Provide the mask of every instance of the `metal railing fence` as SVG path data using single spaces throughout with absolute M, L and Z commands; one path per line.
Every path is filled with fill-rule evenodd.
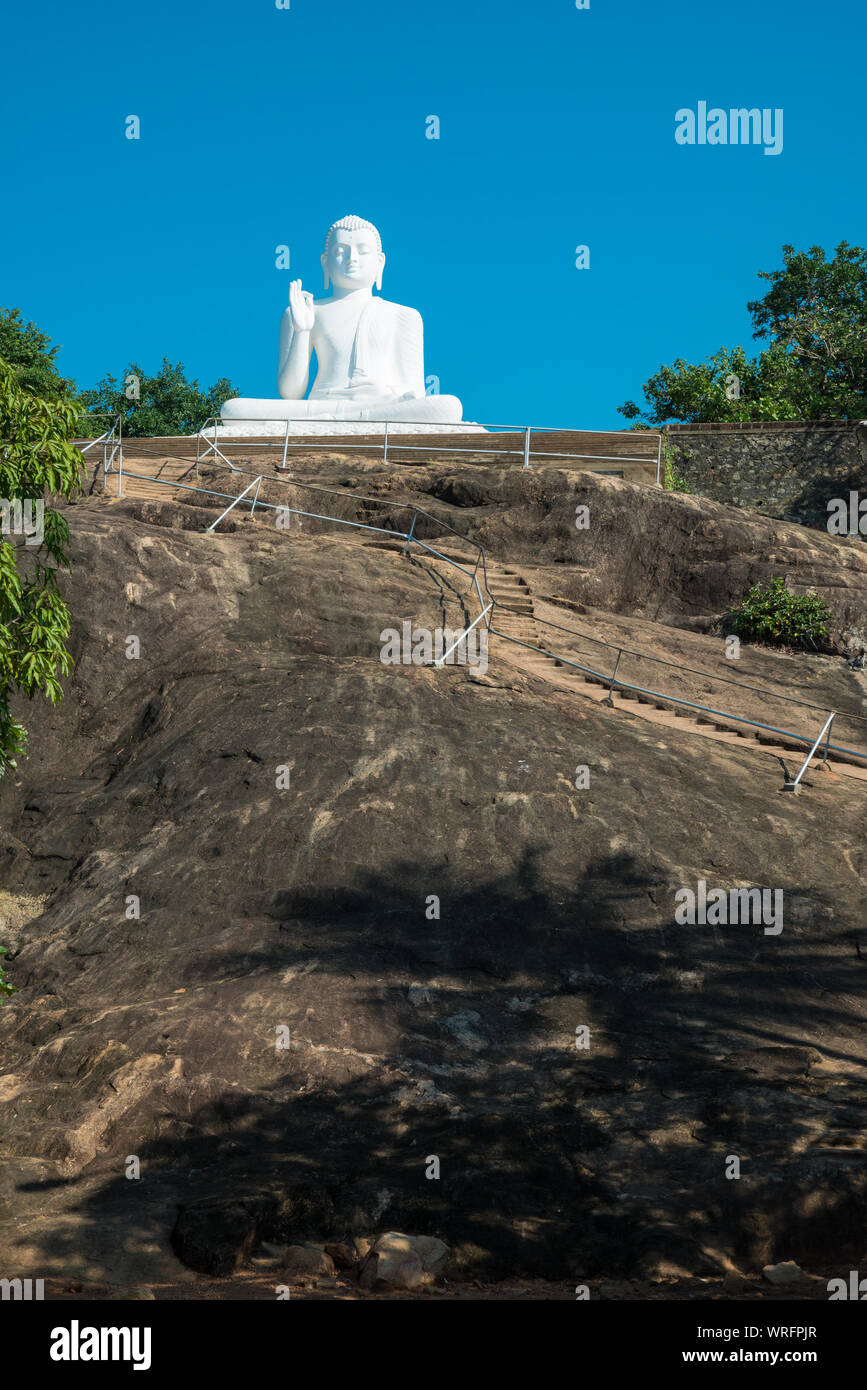
M 97 445 L 102 443 L 103 449 L 102 467 L 104 475 L 112 470 L 116 458 L 119 460 L 119 469 L 122 469 L 122 453 L 123 447 L 122 424 L 122 415 L 105 412 L 93 412 L 91 418 L 110 420 L 112 425 L 96 438 L 87 443 L 81 438 L 76 438 L 73 442 L 81 446 L 81 451 L 84 455 Z
M 428 428 L 434 436 L 448 429 L 467 437 L 476 422 L 437 422 L 369 420 L 364 422 L 346 421 L 347 425 L 371 425 L 375 436 L 382 427 L 382 460 L 388 462 L 390 443 L 402 453 L 408 452 L 483 455 L 521 458 L 523 468 L 530 468 L 532 459 L 586 460 L 627 465 L 634 463 L 655 463 L 657 486 L 661 480 L 663 435 L 648 431 L 578 431 L 551 427 L 484 424 L 480 426 L 479 440 L 500 434 L 522 439 L 520 448 L 474 446 L 469 448 L 431 442 L 431 436 L 425 436 L 425 443 L 414 445 L 405 441 L 414 438 L 401 427 L 411 426 L 418 431 Z M 284 421 L 282 433 L 275 431 L 268 442 L 256 442 L 255 437 L 242 441 L 223 435 L 218 437 L 217 430 L 228 423 L 217 417 L 209 417 L 197 434 L 197 474 L 199 463 L 218 458 L 232 471 L 239 471 L 223 450 L 228 447 L 274 449 L 274 440 L 282 441 L 281 471 L 286 469 L 289 450 L 335 449 L 334 438 L 340 438 L 339 451 L 362 450 L 369 453 L 372 447 L 370 436 L 360 443 L 350 443 L 351 436 L 294 436 L 296 442 L 290 444 L 292 421 Z M 646 437 L 656 445 L 656 453 L 635 455 L 583 453 L 576 451 L 532 450 L 533 433 L 538 436 L 548 434 L 573 436 L 624 435 Z M 271 423 L 258 420 L 240 418 L 231 421 L 231 425 Z M 342 422 L 310 419 L 293 423 L 338 425 Z
M 441 665 L 453 649 L 484 619 L 490 629 L 489 615 L 494 605 L 494 600 L 488 589 L 485 554 L 480 544 L 470 540 L 430 513 L 407 502 L 369 497 L 339 489 L 328 488 L 321 485 L 301 483 L 293 479 L 268 476 L 266 481 L 346 497 L 356 501 L 414 511 L 408 532 L 389 527 L 379 527 L 326 513 L 317 513 L 279 503 L 259 500 L 259 492 L 266 475 L 256 475 L 240 493 L 233 496 L 216 490 L 135 473 L 127 469 L 126 476 L 228 500 L 230 504 L 215 521 L 205 528 L 206 533 L 213 533 L 221 521 L 242 501 L 249 503 L 251 518 L 257 508 L 343 525 L 392 537 L 406 542 L 404 553 L 408 554 L 413 543 L 467 576 L 479 602 L 480 614 L 461 635 L 456 643 L 434 664 Z M 438 530 L 446 530 L 476 552 L 476 562 L 472 571 L 451 557 L 429 545 L 415 533 L 417 520 L 421 516 L 428 518 Z M 486 606 L 478 575 L 480 566 L 482 578 L 489 601 Z M 251 500 L 247 495 L 255 485 L 256 491 Z
M 815 736 L 732 713 L 699 701 L 691 701 L 668 692 L 618 678 L 618 672 L 622 658 L 627 655 L 640 661 L 696 675 L 706 680 L 722 682 L 761 696 L 767 701 L 813 709 L 837 719 L 867 724 L 867 716 L 845 711 L 831 710 L 827 707 L 743 683 L 732 678 L 686 666 L 601 639 L 538 617 L 534 614 L 531 621 L 595 644 L 613 653 L 613 668 L 607 670 L 568 658 L 562 651 L 535 645 L 491 625 L 491 633 L 581 672 L 610 688 L 606 703 L 613 704 L 613 690 L 631 693 L 767 732 L 809 746 Z M 830 743 L 830 732 L 823 761 L 833 752 L 845 759 L 856 759 L 867 765 L 867 752 Z M 524 613 L 496 600 L 496 608 L 526 617 Z M 826 720 L 816 742 L 829 730 L 830 721 Z

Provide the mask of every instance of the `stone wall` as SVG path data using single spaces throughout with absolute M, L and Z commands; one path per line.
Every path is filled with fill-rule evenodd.
M 769 516 L 826 529 L 828 517 L 827 502 L 834 497 L 848 499 L 850 489 L 867 498 L 867 422 L 834 420 L 818 422 L 775 422 L 691 424 L 668 425 L 665 440 L 673 449 L 673 462 L 694 494 L 752 509 Z

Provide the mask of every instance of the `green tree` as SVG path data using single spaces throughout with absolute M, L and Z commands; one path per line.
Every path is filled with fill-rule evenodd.
M 784 269 L 758 275 L 772 286 L 764 298 L 748 303 L 756 338 L 768 337 L 785 348 L 810 386 L 815 411 L 824 406 L 824 414 L 861 417 L 867 413 L 867 250 L 842 241 L 830 262 L 821 247 L 813 246 L 808 253 L 795 251 L 791 244 L 783 247 Z
M 73 396 L 75 392 L 74 382 L 59 375 L 54 359 L 60 349 L 50 345 L 50 338 L 38 330 L 34 322 L 24 322 L 19 309 L 0 309 L 0 356 L 13 368 L 19 384 L 25 389 L 44 398 Z
M 26 743 L 26 729 L 11 715 L 10 698 L 16 690 L 31 699 L 40 692 L 55 705 L 63 698 L 59 678 L 69 674 L 73 662 L 66 646 L 70 625 L 69 611 L 58 589 L 58 570 L 70 567 L 66 551 L 70 535 L 65 517 L 45 502 L 46 496 L 70 500 L 80 489 L 83 467 L 81 455 L 72 442 L 79 409 L 73 401 L 59 396 L 43 398 L 23 388 L 14 368 L 0 357 L 0 498 L 3 504 L 4 539 L 0 535 L 0 776 L 16 765 Z M 38 530 L 30 536 L 20 535 L 18 517 L 34 519 L 43 505 L 42 538 L 37 545 Z
M 723 349 L 696 365 L 678 357 L 672 366 L 663 366 L 643 385 L 644 404 L 628 401 L 618 411 L 638 428 L 642 422 L 655 426 L 674 420 L 687 422 L 810 419 L 837 416 L 862 418 L 867 412 L 867 251 L 842 242 L 831 263 L 817 246 L 808 253 L 796 253 L 790 245 L 783 248 L 784 269 L 759 275 L 773 286 L 765 297 L 747 305 L 753 318 L 754 338 L 770 338 L 769 346 L 750 358 L 743 347 Z M 737 396 L 730 378 L 738 378 Z
M 643 420 L 656 427 L 672 420 L 692 422 L 801 419 L 812 403 L 807 385 L 782 347 L 775 345 L 751 359 L 741 345 L 731 350 L 723 348 L 702 363 L 692 364 L 678 358 L 673 365 L 661 367 L 644 386 L 645 404 L 643 409 L 632 400 L 619 407 L 619 412 L 637 423 Z M 732 378 L 737 378 L 737 392 L 735 396 Z
M 94 389 L 81 392 L 81 398 L 88 410 L 123 415 L 123 434 L 129 437 L 149 437 L 190 434 L 200 427 L 207 417 L 218 414 L 222 403 L 239 393 L 226 378 L 220 378 L 208 391 L 203 391 L 196 380 L 188 382 L 182 362 L 174 365 L 165 357 L 160 370 L 155 376 L 149 376 L 136 362 L 128 365 L 122 381 L 107 375 Z M 130 377 L 136 378 L 139 399 L 127 397 L 126 390 L 135 391 L 135 383 L 127 383 Z M 97 433 L 106 427 L 101 423 Z

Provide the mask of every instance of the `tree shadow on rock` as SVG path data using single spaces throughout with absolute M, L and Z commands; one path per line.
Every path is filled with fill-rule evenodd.
M 731 1260 L 855 1258 L 866 1190 L 857 1147 L 859 1100 L 854 1078 L 864 1062 L 845 1041 L 853 1031 L 853 961 L 839 944 L 845 929 L 818 908 L 774 939 L 757 926 L 683 927 L 672 920 L 673 888 L 660 873 L 625 853 L 597 859 L 570 892 L 545 880 L 536 850 L 526 849 L 510 874 L 475 883 L 457 879 L 447 863 L 398 863 L 343 884 L 277 887 L 267 912 L 273 927 L 265 947 L 219 958 L 220 977 L 233 970 L 255 1007 L 230 1041 L 221 1038 L 221 1016 L 212 1019 L 210 1070 L 224 1082 L 210 1101 L 188 1108 L 167 1094 L 136 1117 L 137 1139 L 125 1128 L 108 1134 L 105 1153 L 64 1187 L 75 1196 L 75 1222 L 46 1225 L 38 1237 L 50 1262 L 107 1264 L 112 1246 L 140 1253 L 145 1278 L 152 1252 L 168 1243 L 190 1267 L 213 1274 L 231 1273 L 265 1241 L 337 1240 L 392 1228 L 443 1237 L 453 1248 L 457 1275 L 562 1279 L 653 1274 L 668 1266 L 709 1273 Z M 124 1178 L 121 1159 L 132 1150 L 141 1159 L 142 1180 Z M 291 1043 L 283 1053 L 273 1047 L 274 1030 L 289 1020 Z M 201 957 L 197 986 L 206 984 L 214 962 Z M 419 897 L 439 904 L 439 918 L 419 911 Z M 806 1010 L 821 1053 L 804 1040 Z M 237 1055 L 247 1029 L 251 1062 Z M 734 1155 L 742 1176 L 726 1176 Z

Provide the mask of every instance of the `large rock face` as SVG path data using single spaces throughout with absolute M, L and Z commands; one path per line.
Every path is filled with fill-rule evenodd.
M 727 615 L 752 585 L 782 574 L 795 592 L 817 589 L 832 609 L 831 642 L 841 652 L 867 645 L 867 548 L 860 539 L 839 538 L 718 502 L 597 475 L 561 469 L 531 470 L 444 464 L 383 468 L 380 463 L 327 456 L 293 460 L 292 481 L 267 482 L 261 497 L 312 510 L 315 496 L 302 485 L 308 481 L 365 492 L 381 502 L 375 516 L 384 524 L 406 525 L 413 512 L 394 503 L 391 512 L 384 505 L 396 498 L 412 500 L 465 535 L 483 544 L 494 559 L 541 566 L 540 589 L 569 601 L 678 626 L 705 627 Z M 370 522 L 370 504 L 329 498 L 337 513 Z M 246 482 L 224 472 L 206 470 L 215 485 L 235 494 Z M 437 531 L 423 518 L 415 532 L 425 539 Z M 589 526 L 576 527 L 577 508 L 588 508 Z M 239 461 L 256 474 L 262 467 L 260 458 Z
M 19 992 L 0 1004 L 0 1266 L 7 1274 L 62 1270 L 140 1282 L 194 1268 L 226 1273 L 263 1240 L 297 1244 L 404 1230 L 447 1240 L 457 1271 L 580 1278 L 794 1258 L 805 1264 L 863 1256 L 865 1192 L 861 1114 L 867 800 L 862 783 L 817 773 L 803 798 L 786 797 L 774 762 L 657 728 L 556 691 L 520 672 L 494 642 L 487 674 L 381 664 L 379 631 L 402 620 L 454 625 L 460 610 L 426 566 L 334 534 L 281 534 L 244 522 L 233 535 L 202 536 L 195 509 L 90 500 L 71 509 L 75 673 L 61 708 L 26 707 L 32 749 L 16 781 L 0 783 L 0 886 L 19 904 L 10 974 Z M 590 479 L 545 513 L 544 479 L 503 482 L 525 490 L 501 507 L 485 492 L 471 526 L 504 552 L 517 547 L 561 565 L 560 587 L 597 593 L 593 555 L 568 519 L 584 495 L 633 560 L 610 602 L 686 609 L 691 575 L 705 590 L 697 609 L 728 585 L 720 527 L 741 528 L 745 572 L 767 564 L 753 520 L 724 519 L 733 510 Z M 784 890 L 785 927 L 675 925 L 674 893 L 698 881 Z M 789 529 L 778 544 L 807 571 L 833 576 L 845 614 L 866 580 L 850 548 Z M 590 788 L 575 789 L 575 765 L 590 767 Z M 740 1157 L 741 1180 L 726 1178 L 728 1155 Z
M 457 505 L 473 522 L 466 530 L 496 557 L 551 567 L 545 587 L 567 598 L 614 612 L 625 612 L 676 625 L 723 618 L 745 595 L 751 584 L 782 574 L 795 592 L 815 587 L 832 607 L 832 640 L 841 651 L 859 641 L 867 646 L 867 551 L 861 541 L 836 538 L 724 504 L 613 479 L 558 471 L 503 473 L 496 486 L 478 469 L 475 478 L 463 471 L 428 481 L 432 494 Z M 588 507 L 589 526 L 576 527 L 577 507 Z

